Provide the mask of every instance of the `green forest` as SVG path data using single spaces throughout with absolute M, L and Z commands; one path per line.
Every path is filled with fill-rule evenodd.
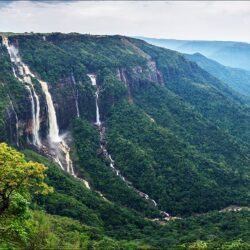
M 24 73 L 30 77 L 32 84 L 17 79 L 23 76 L 19 69 L 21 63 L 10 59 L 9 48 L 2 43 L 7 34 L 2 35 L 0 50 L 0 236 L 0 249 L 111 249 L 250 249 L 250 177 L 249 173 L 250 159 L 250 111 L 249 100 L 177 52 L 151 45 L 141 40 L 120 36 L 100 36 L 54 33 L 48 34 L 8 34 L 8 45 L 18 49 L 20 58 L 33 74 Z M 61 140 L 68 145 L 75 176 L 64 170 L 55 160 L 49 139 L 51 120 L 48 103 L 40 81 L 46 81 L 52 99 Z M 27 85 L 32 87 L 40 101 L 40 135 L 42 147 L 32 144 L 32 107 Z M 97 106 L 99 110 L 101 125 L 96 124 Z M 96 86 L 90 79 L 89 74 L 96 76 Z M 82 181 L 87 180 L 89 188 Z M 163 212 L 169 214 L 166 219 Z

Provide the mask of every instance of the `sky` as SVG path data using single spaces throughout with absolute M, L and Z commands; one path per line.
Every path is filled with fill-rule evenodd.
M 132 36 L 142 36 L 160 38 L 164 38 L 208 40 L 225 40 L 250 42 L 250 2 L 244 1 L 176 1 L 48 1 L 4 1 L 0 0 L 0 32 L 63 32 L 67 33 L 72 32 L 96 34 L 108 34 L 106 35 L 118 34 Z

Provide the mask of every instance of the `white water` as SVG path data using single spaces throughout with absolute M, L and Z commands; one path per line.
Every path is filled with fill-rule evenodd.
M 26 85 L 26 87 L 29 93 L 31 100 L 32 115 L 32 119 L 33 137 L 32 144 L 38 146 L 36 147 L 40 147 L 41 145 L 41 141 L 39 136 L 40 124 L 40 104 L 39 99 L 33 87 L 33 85 L 30 86 Z M 35 97 L 36 103 L 34 100 Z M 35 103 L 37 104 L 35 107 Z
M 146 194 L 140 191 L 133 186 L 131 182 L 126 179 L 120 172 L 119 170 L 115 168 L 115 163 L 113 159 L 112 158 L 111 154 L 109 154 L 106 148 L 105 143 L 106 145 L 105 138 L 105 128 L 102 124 L 100 120 L 100 116 L 98 103 L 99 93 L 99 89 L 96 83 L 96 75 L 92 74 L 88 74 L 86 75 L 90 78 L 92 85 L 92 86 L 96 86 L 96 90 L 95 94 L 96 100 L 96 123 L 95 123 L 98 127 L 99 128 L 100 136 L 101 149 L 104 156 L 109 162 L 110 164 L 110 168 L 115 172 L 116 176 L 117 176 L 131 188 L 143 198 L 150 201 L 155 205 L 153 206 L 157 206 L 157 203 Z
M 14 45 L 9 45 L 8 38 L 4 37 L 3 39 L 3 43 L 6 47 L 10 56 L 11 62 L 15 65 L 16 69 L 13 66 L 13 73 L 16 78 L 21 82 L 25 84 L 26 89 L 28 90 L 31 103 L 32 123 L 32 144 L 38 147 L 42 146 L 41 145 L 41 142 L 39 134 L 40 126 L 40 103 L 39 98 L 32 83 L 31 77 L 36 77 L 31 72 L 27 65 L 24 64 L 21 59 L 19 55 L 18 49 L 13 46 Z M 17 68 L 17 73 L 16 71 Z
M 96 86 L 95 98 L 96 108 L 96 121 L 95 123 L 98 127 L 101 126 L 100 115 L 98 102 L 99 100 L 99 88 L 97 87 L 96 80 L 96 75 L 92 74 L 88 74 L 86 75 L 90 78 L 92 85 L 92 86 Z
M 76 108 L 77 117 L 79 118 L 80 116 L 79 107 L 78 98 L 79 100 L 78 90 L 76 84 L 77 86 L 74 75 L 73 76 L 73 72 L 71 75 L 71 79 L 73 83 L 74 87 L 73 92 L 74 92 L 74 96 Z
M 110 167 L 120 179 L 127 184 L 127 186 L 131 188 L 143 198 L 150 201 L 155 205 L 153 206 L 157 206 L 157 204 L 155 200 L 150 198 L 149 195 L 146 194 L 135 188 L 132 183 L 125 178 L 120 172 L 119 170 L 115 168 L 115 162 L 112 158 L 111 154 L 109 154 L 104 144 L 105 144 L 105 136 L 103 131 L 106 129 L 102 129 L 100 130 L 101 138 L 101 147 L 103 154 L 105 157 L 110 163 Z
M 87 75 L 90 79 L 93 86 L 96 86 L 96 75 L 92 74 L 87 74 Z
M 8 97 L 10 102 L 11 108 L 13 112 L 15 117 L 15 121 L 16 135 L 16 144 L 18 148 L 19 146 L 19 122 L 17 114 L 14 108 L 12 100 L 11 99 L 9 95 Z
M 39 82 L 42 88 L 45 97 L 48 110 L 49 130 L 48 139 L 51 149 L 53 155 L 52 156 L 54 160 L 61 168 L 69 173 L 74 177 L 80 179 L 85 185 L 89 189 L 90 189 L 89 185 L 87 181 L 79 178 L 75 174 L 72 161 L 70 157 L 70 148 L 64 140 L 62 136 L 59 135 L 59 130 L 57 120 L 56 113 L 51 95 L 49 91 L 47 83 L 36 78 Z M 39 98 L 35 91 L 31 78 L 36 76 L 30 71 L 28 66 L 23 63 L 19 55 L 18 49 L 13 46 L 9 44 L 7 37 L 3 38 L 3 43 L 7 48 L 12 63 L 15 65 L 16 69 L 13 66 L 13 73 L 16 78 L 24 84 L 28 91 L 31 102 L 32 116 L 33 143 L 33 144 L 39 147 L 41 146 L 41 143 L 39 135 L 40 125 L 40 105 Z M 17 131 L 17 143 L 19 146 L 18 133 L 18 119 L 12 103 L 11 101 L 11 105 L 15 115 L 17 122 L 16 121 Z M 76 110 L 79 112 L 79 109 Z
M 54 159 L 60 166 L 63 169 L 74 177 L 77 178 L 82 181 L 87 188 L 90 189 L 90 187 L 87 181 L 83 179 L 78 178 L 75 173 L 74 170 L 72 161 L 70 157 L 70 148 L 65 141 L 63 137 L 65 136 L 60 136 L 59 131 L 56 113 L 51 95 L 48 88 L 48 84 L 46 82 L 39 80 L 40 83 L 43 91 L 45 95 L 48 111 L 49 127 L 49 144 L 50 142 L 51 149 L 55 151 Z M 66 165 L 66 168 L 62 166 Z
M 11 109 L 15 117 L 15 126 L 16 132 L 15 130 L 16 136 L 16 144 L 18 148 L 19 146 L 19 122 L 17 114 L 13 105 L 13 103 L 8 93 L 7 96 L 9 100 Z M 7 113 L 10 121 L 11 123 L 11 115 L 7 109 Z M 12 137 L 13 135 L 11 125 L 10 123 L 10 130 L 11 138 L 14 138 Z M 5 88 L 5 86 L 3 82 L 1 82 L 2 87 Z
M 45 93 L 46 102 L 48 110 L 49 129 L 49 139 L 51 143 L 58 143 L 62 140 L 61 139 L 59 136 L 59 130 L 57 122 L 56 112 L 54 106 L 50 92 L 49 92 L 47 83 L 43 81 L 39 81 L 41 85 L 44 95 Z
M 48 88 L 48 84 L 46 82 L 39 80 L 40 83 L 43 91 L 45 95 L 46 102 L 48 110 L 49 130 L 48 136 L 49 138 L 49 142 L 52 147 L 59 150 L 56 154 L 56 161 L 61 163 L 59 164 L 62 168 L 63 164 L 60 159 L 60 158 L 60 150 L 64 156 L 66 164 L 66 171 L 75 177 L 75 175 L 72 162 L 70 158 L 70 148 L 59 134 L 59 130 L 58 126 L 56 113 L 51 95 Z
M 99 95 L 99 91 L 98 88 L 95 94 L 96 98 L 96 123 L 94 123 L 98 126 L 102 125 L 101 124 L 100 117 L 99 107 L 98 103 Z

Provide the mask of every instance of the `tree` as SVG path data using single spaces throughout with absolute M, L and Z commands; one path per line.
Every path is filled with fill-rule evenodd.
M 53 190 L 44 182 L 46 176 L 44 172 L 45 172 L 47 168 L 43 164 L 31 162 L 31 161 L 27 162 L 24 157 L 24 155 L 18 152 L 4 143 L 1 143 L 0 146 L 0 216 L 10 207 L 12 198 L 18 193 L 32 192 L 36 193 L 47 194 Z

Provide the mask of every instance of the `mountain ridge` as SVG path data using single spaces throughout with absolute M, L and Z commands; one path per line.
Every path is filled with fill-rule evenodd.
M 176 50 L 183 53 L 193 54 L 198 52 L 213 60 L 217 61 L 222 64 L 226 66 L 230 66 L 236 68 L 241 68 L 245 70 L 250 70 L 250 66 L 248 60 L 249 55 L 250 51 L 250 44 L 245 42 L 214 41 L 192 40 L 159 39 L 149 38 L 144 37 L 143 40 L 147 41 L 152 44 L 171 49 Z
M 242 69 L 240 69 L 229 67 L 224 66 L 220 64 L 213 60 L 207 58 L 201 54 L 200 53 L 196 53 L 191 55 L 187 54 L 184 56 L 188 59 L 195 62 L 201 67 L 225 83 L 230 87 L 243 95 L 249 96 L 249 86 L 250 72 Z

